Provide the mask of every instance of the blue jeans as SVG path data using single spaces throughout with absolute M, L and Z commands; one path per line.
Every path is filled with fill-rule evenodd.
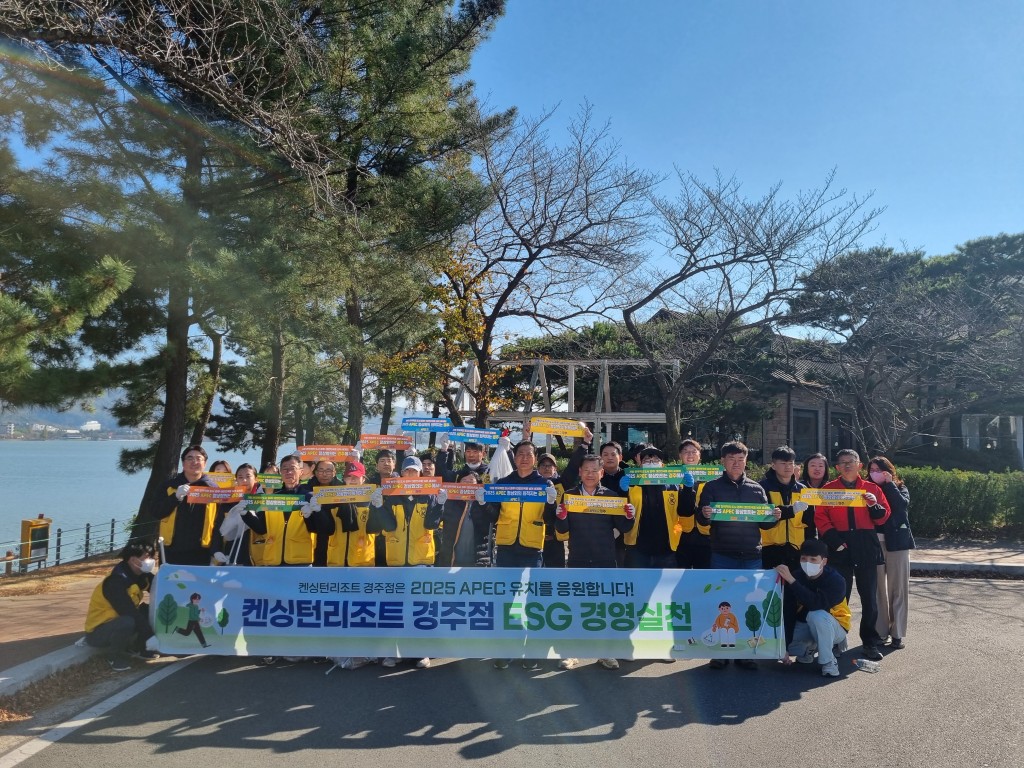
M 847 639 L 847 633 L 831 613 L 824 610 L 817 610 L 808 612 L 806 621 L 797 621 L 794 628 L 794 637 L 787 650 L 789 654 L 806 657 L 818 650 L 818 664 L 825 665 L 835 662 L 834 648 Z
M 760 557 L 747 559 L 732 557 L 720 553 L 712 552 L 710 562 L 710 569 L 745 570 L 762 570 L 762 561 Z

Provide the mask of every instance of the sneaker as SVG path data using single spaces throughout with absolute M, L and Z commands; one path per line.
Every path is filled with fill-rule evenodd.
M 602 659 L 598 659 L 598 664 L 606 669 L 613 670 L 619 669 L 619 663 L 617 659 L 613 658 L 604 658 Z
M 558 665 L 559 669 L 568 670 L 575 668 L 579 665 L 579 660 L 576 658 L 570 658 L 572 657 L 560 660 Z
M 840 673 L 839 672 L 838 662 L 834 660 L 828 664 L 822 665 L 822 675 L 826 677 L 839 677 Z
M 367 666 L 373 663 L 373 659 L 366 657 L 350 657 L 347 661 L 345 669 L 352 670 Z
M 815 658 L 815 654 L 812 650 L 802 655 L 796 657 L 797 662 L 803 664 L 810 664 L 814 663 Z
M 128 660 L 124 658 L 112 658 L 108 660 L 108 664 L 113 671 L 117 672 L 130 671 L 131 666 Z
M 277 657 L 271 656 L 266 656 L 259 659 L 258 663 L 263 666 L 271 666 L 276 663 Z
M 883 659 L 882 653 L 873 645 L 868 645 L 863 647 L 861 655 L 865 658 L 874 661 L 879 661 Z
M 888 647 L 891 650 L 898 650 L 903 649 L 906 647 L 903 639 L 898 637 L 893 637 Z
M 539 669 L 541 665 L 538 660 L 532 659 L 523 659 L 521 664 L 523 669 L 528 670 L 534 670 Z
M 753 671 L 758 669 L 758 665 L 754 660 L 748 659 L 736 659 L 735 662 L 736 665 L 745 670 Z
M 510 659 L 496 659 L 493 663 L 493 667 L 496 669 L 503 670 L 508 668 L 510 664 Z
M 431 658 L 422 658 L 417 662 L 416 667 L 420 669 L 425 669 L 430 668 L 431 664 Z
M 393 657 L 385 657 L 381 662 L 381 666 L 385 668 L 395 668 L 397 661 L 397 659 Z
M 712 669 L 723 669 L 727 666 L 728 660 L 724 659 L 715 658 L 710 660 L 709 667 Z
M 845 637 L 841 642 L 838 643 L 833 646 L 833 653 L 836 657 L 840 656 L 848 650 L 848 641 Z

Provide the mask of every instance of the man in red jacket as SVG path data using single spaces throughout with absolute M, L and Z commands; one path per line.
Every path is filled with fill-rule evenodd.
M 846 580 L 846 596 L 849 601 L 855 579 L 861 606 L 860 635 L 865 659 L 879 660 L 883 657 L 879 649 L 883 641 L 875 628 L 878 609 L 876 592 L 877 566 L 885 562 L 874 526 L 884 523 L 891 513 L 883 491 L 875 484 L 860 477 L 862 465 L 858 452 L 850 449 L 838 451 L 836 461 L 839 477 L 823 486 L 822 491 L 835 490 L 855 490 L 863 493 L 865 506 L 816 506 L 815 523 L 819 536 L 829 547 L 829 562 Z

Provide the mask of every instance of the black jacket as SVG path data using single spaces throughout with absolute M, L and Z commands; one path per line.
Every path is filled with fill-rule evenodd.
M 898 486 L 892 482 L 879 484 L 890 506 L 890 515 L 883 525 L 876 527 L 876 531 L 884 535 L 886 550 L 891 551 L 899 551 L 915 549 L 916 545 L 910 528 L 908 512 L 910 500 L 909 491 L 905 485 Z
M 755 524 L 748 522 L 711 520 L 710 525 L 710 536 L 712 552 L 743 559 L 752 559 L 761 557 L 761 529 L 771 529 L 777 522 Z M 737 482 L 732 480 L 724 472 L 721 477 L 705 483 L 697 502 L 698 516 L 701 508 L 714 502 L 731 503 L 768 503 L 767 496 L 763 488 L 744 474 Z
M 554 527 L 559 534 L 568 534 L 568 567 L 616 567 L 616 543 L 615 530 L 622 534 L 632 529 L 635 520 L 627 519 L 625 515 L 609 515 L 570 511 L 564 520 L 555 518 Z M 594 496 L 620 496 L 599 484 Z M 565 492 L 575 495 L 585 495 L 581 484 Z

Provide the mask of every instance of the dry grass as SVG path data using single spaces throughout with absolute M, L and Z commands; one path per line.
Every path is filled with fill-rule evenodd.
M 107 575 L 119 560 L 117 556 L 106 555 L 58 566 L 0 577 L 0 597 L 8 597 L 43 594 L 58 590 L 85 577 L 98 577 Z
M 95 656 L 80 664 L 64 669 L 30 685 L 10 696 L 0 698 L 0 726 L 29 720 L 37 713 L 61 702 L 74 698 L 96 683 L 110 678 L 112 674 L 105 656 Z

